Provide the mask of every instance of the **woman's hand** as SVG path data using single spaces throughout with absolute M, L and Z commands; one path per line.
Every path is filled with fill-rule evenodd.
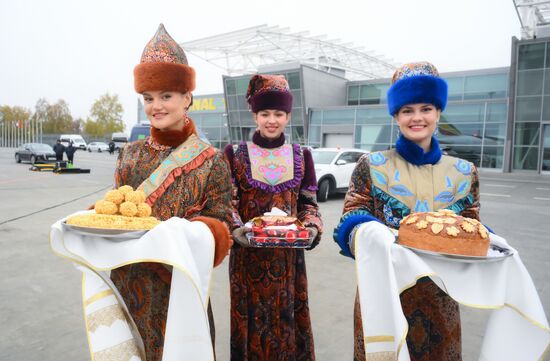
M 242 247 L 249 247 L 251 246 L 249 240 L 246 235 L 247 233 L 251 232 L 251 229 L 243 226 L 237 228 L 233 230 L 232 235 L 233 240 Z

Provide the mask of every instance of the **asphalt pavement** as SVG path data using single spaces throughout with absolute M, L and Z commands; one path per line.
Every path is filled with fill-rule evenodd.
M 30 172 L 30 164 L 15 164 L 13 150 L 0 148 L 0 250 L 0 325 L 0 360 L 51 361 L 61 359 L 79 361 L 90 360 L 84 326 L 81 299 L 81 274 L 69 262 L 54 255 L 49 246 L 49 233 L 51 224 L 70 213 L 86 208 L 100 198 L 112 185 L 116 155 L 78 151 L 75 156 L 75 165 L 91 169 L 91 174 L 69 174 L 59 175 L 47 172 Z M 550 315 L 550 176 L 481 171 L 481 220 L 498 234 L 504 237 L 517 249 L 533 280 L 547 315 Z M 332 240 L 332 231 L 342 213 L 343 195 L 336 195 L 320 205 L 325 227 L 321 244 L 306 255 L 311 313 L 317 361 L 353 360 L 353 308 L 356 286 L 353 260 L 339 255 L 337 246 Z M 217 360 L 229 360 L 229 285 L 226 261 L 214 270 L 211 298 L 216 325 L 216 346 Z M 461 307 L 464 360 L 477 360 L 486 322 L 490 311 L 485 311 Z

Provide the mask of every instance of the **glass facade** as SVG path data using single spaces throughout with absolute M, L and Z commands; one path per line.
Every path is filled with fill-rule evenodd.
M 444 151 L 448 154 L 469 160 L 479 167 L 503 169 L 508 114 L 507 107 L 508 72 L 504 70 L 489 72 L 485 74 L 478 72 L 467 74 L 442 76 L 449 84 L 449 102 L 441 117 L 437 136 Z M 398 128 L 386 109 L 386 93 L 389 86 L 389 79 L 362 83 L 355 82 L 348 85 L 347 92 L 347 106 L 322 109 L 313 109 L 310 113 L 309 138 L 308 144 L 313 147 L 322 147 L 325 134 L 332 133 L 335 125 L 352 125 L 353 133 L 353 143 L 355 147 L 371 151 L 383 150 L 392 148 L 398 136 Z
M 512 170 L 521 170 L 547 171 L 549 160 L 547 153 L 546 133 L 550 123 L 550 42 L 541 40 L 535 42 L 517 42 L 517 66 L 515 74 L 515 96 L 514 100 L 515 112 L 513 116 L 513 129 Z
M 224 77 L 224 87 L 227 104 L 227 109 L 228 125 L 230 129 L 232 143 L 237 143 L 242 140 L 250 140 L 256 128 L 256 126 L 245 98 L 249 82 L 251 75 L 236 77 Z M 304 144 L 306 143 L 304 117 L 304 109 L 302 99 L 302 84 L 300 72 L 297 68 L 297 70 L 277 72 L 276 74 L 284 75 L 288 82 L 293 98 L 292 117 L 285 130 L 285 135 L 290 142 Z
M 219 149 L 223 149 L 226 145 L 230 143 L 229 138 L 229 131 L 227 125 L 225 100 L 223 94 L 217 94 L 213 95 L 195 96 L 192 105 L 189 109 L 189 115 L 193 120 L 200 131 L 206 136 L 213 146 Z

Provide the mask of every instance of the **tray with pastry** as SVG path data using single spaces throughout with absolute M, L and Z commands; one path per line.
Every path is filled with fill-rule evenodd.
M 484 262 L 499 261 L 512 255 L 513 251 L 505 246 L 491 243 L 488 230 L 478 220 L 458 215 L 451 210 L 443 209 L 436 212 L 422 212 L 412 213 L 402 219 L 398 233 L 397 242 L 402 246 L 421 254 L 453 261 L 468 262 Z
M 82 213 L 70 216 L 62 223 L 65 230 L 72 231 L 84 235 L 97 236 L 121 240 L 138 238 L 161 222 L 158 219 L 151 216 L 152 212 L 151 208 L 145 201 L 146 196 L 144 192 L 140 190 L 135 190 L 130 186 L 125 185 L 117 189 L 111 190 L 107 192 L 104 198 L 96 202 L 94 206 L 94 210 L 86 213 Z
M 252 246 L 257 247 L 286 248 L 306 248 L 310 246 L 310 237 L 309 232 L 296 217 L 276 215 L 263 215 L 265 216 L 256 217 L 250 221 L 252 231 L 246 234 Z

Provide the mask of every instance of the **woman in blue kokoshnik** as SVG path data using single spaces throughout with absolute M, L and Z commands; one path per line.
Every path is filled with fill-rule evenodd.
M 438 141 L 434 135 L 442 112 L 447 104 L 447 85 L 433 65 L 426 62 L 404 64 L 392 76 L 392 84 L 388 92 L 388 110 L 399 128 L 400 134 L 394 149 L 371 153 L 362 157 L 354 170 L 344 204 L 343 214 L 333 236 L 345 255 L 354 257 L 353 235 L 359 225 L 366 222 L 375 221 L 383 223 L 388 227 L 397 229 L 402 218 L 412 212 L 433 211 L 440 209 L 449 209 L 462 216 L 479 219 L 479 186 L 477 169 L 473 164 L 464 160 L 442 154 Z M 407 346 L 412 361 L 429 360 L 461 360 L 461 328 L 458 304 L 427 277 L 418 280 L 417 284 L 401 293 L 400 298 L 403 311 L 408 323 Z M 355 303 L 354 318 L 354 360 L 365 360 L 365 349 L 359 297 L 357 294 Z

